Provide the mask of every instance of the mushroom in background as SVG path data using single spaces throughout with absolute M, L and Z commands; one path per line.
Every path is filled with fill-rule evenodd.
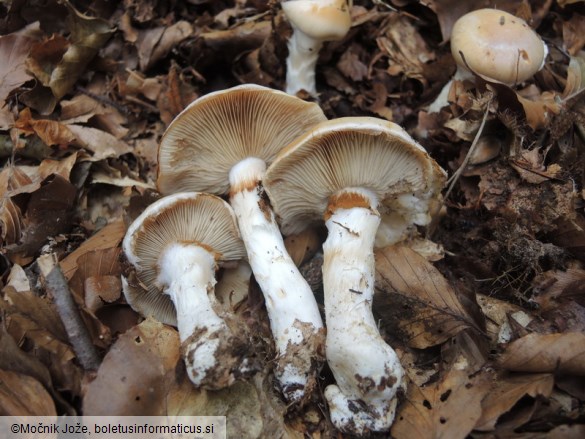
M 510 86 L 523 82 L 529 79 L 543 67 L 549 49 L 537 33 L 529 27 L 524 20 L 506 12 L 495 9 L 480 9 L 468 13 L 462 16 L 455 22 L 451 34 L 451 51 L 457 65 L 457 69 L 455 75 L 443 88 L 435 100 L 428 108 L 428 113 L 439 112 L 442 107 L 448 105 L 448 97 L 451 86 L 455 80 L 461 81 L 473 78 L 474 74 L 490 82 L 500 83 Z
M 275 373 L 287 401 L 300 401 L 316 383 L 316 376 L 323 363 L 324 328 L 317 304 L 311 289 L 288 254 L 281 234 L 261 183 L 267 166 L 284 146 L 326 118 L 319 106 L 279 91 L 251 84 L 246 84 L 206 95 L 196 100 L 174 119 L 164 134 L 159 147 L 159 171 L 157 184 L 160 192 L 166 194 L 188 190 L 194 190 L 228 196 L 234 210 L 252 271 L 263 293 L 278 354 Z
M 299 91 L 304 90 L 313 96 L 317 95 L 315 79 L 315 71 L 320 49 L 324 42 L 340 40 L 345 37 L 351 26 L 351 17 L 350 13 L 351 1 L 343 0 L 290 0 L 282 2 L 282 9 L 293 29 L 293 33 L 288 43 L 289 54 L 287 59 L 286 92 L 295 96 Z
M 176 311 L 176 320 L 187 372 L 195 386 L 210 389 L 220 389 L 230 385 L 239 378 L 245 378 L 255 372 L 253 361 L 247 357 L 249 350 L 246 342 L 238 333 L 234 333 L 216 311 L 218 306 L 214 293 L 216 268 L 226 262 L 245 258 L 245 249 L 239 234 L 233 210 L 225 201 L 213 195 L 197 193 L 178 193 L 160 199 L 146 208 L 143 212 L 129 227 L 123 241 L 123 249 L 129 263 L 134 267 L 136 278 L 146 289 L 129 288 L 128 283 L 124 278 L 126 298 L 132 307 L 145 316 L 152 315 L 156 317 L 162 309 L 163 321 L 171 319 L 165 295 L 170 298 Z
M 329 233 L 324 244 L 323 282 L 327 331 L 326 357 L 337 383 L 326 388 L 325 393 L 333 424 L 340 430 L 354 434 L 363 434 L 368 431 L 387 431 L 394 420 L 398 391 L 405 388 L 404 373 L 396 353 L 381 337 L 372 313 L 375 274 L 374 259 L 374 242 L 382 214 L 393 213 L 398 229 L 393 239 L 400 239 L 411 224 L 426 225 L 430 221 L 429 207 L 439 196 L 445 180 L 445 173 L 409 135 L 396 124 L 372 117 L 349 117 L 323 122 L 284 149 L 266 172 L 264 183 L 284 233 L 296 233 L 316 221 L 324 221 Z

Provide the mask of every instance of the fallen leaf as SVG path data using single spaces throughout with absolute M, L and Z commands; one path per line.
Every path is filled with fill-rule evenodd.
M 77 270 L 78 264 L 78 259 L 83 255 L 90 252 L 98 250 L 108 250 L 117 247 L 122 240 L 126 230 L 126 226 L 122 220 L 117 220 L 107 225 L 80 245 L 76 250 L 72 252 L 60 262 L 61 269 L 67 279 L 71 279 Z
M 585 334 L 574 332 L 547 334 L 540 334 L 534 333 L 527 335 L 508 344 L 505 350 L 498 360 L 499 366 L 510 371 L 541 373 L 550 373 L 554 372 L 581 376 L 585 375 Z
M 317 229 L 313 227 L 311 227 L 298 234 L 287 236 L 284 241 L 287 251 L 297 266 L 299 266 L 311 259 L 320 248 L 322 243 L 322 240 Z
M 522 398 L 527 395 L 535 398 L 539 396 L 549 397 L 552 392 L 554 384 L 554 376 L 551 374 L 524 374 L 522 375 L 511 375 L 499 378 L 498 380 L 494 381 L 494 385 L 482 401 L 482 411 L 481 416 L 474 428 L 475 430 L 484 431 L 490 431 L 494 429 L 499 418 L 506 413 Z
M 428 439 L 464 439 L 473 429 L 481 414 L 481 402 L 491 386 L 488 374 L 480 374 L 471 378 L 463 371 L 451 370 L 440 382 L 427 386 L 419 387 L 411 384 L 408 388 L 406 399 L 399 410 L 391 430 L 392 437 L 399 439 L 407 438 Z
M 32 377 L 14 372 L 0 369 L 0 416 L 56 416 L 57 412 L 51 395 L 46 391 L 42 384 Z
M 152 319 L 147 319 L 139 325 L 122 334 L 112 346 L 104 358 L 98 370 L 95 380 L 88 384 L 83 400 L 83 414 L 91 416 L 105 416 L 109 415 L 128 416 L 153 416 L 166 414 L 165 399 L 170 383 L 174 378 L 174 371 L 180 356 L 179 348 L 180 344 L 177 331 Z
M 27 71 L 26 66 L 26 62 L 30 49 L 34 42 L 34 40 L 25 36 L 19 35 L 5 35 L 0 38 L 0 59 L 2 59 L 0 66 L 0 107 L 3 107 L 6 99 L 13 90 L 32 78 L 32 77 Z
M 424 258 L 406 246 L 395 245 L 376 251 L 376 293 L 373 307 L 376 313 L 382 316 L 382 324 L 389 327 L 390 331 L 403 336 L 409 346 L 422 349 L 442 343 L 465 328 L 476 327 L 471 316 L 462 305 L 454 290 L 436 268 Z
M 85 68 L 96 55 L 101 48 L 110 37 L 113 32 L 107 21 L 100 18 L 90 17 L 79 12 L 74 7 L 68 0 L 65 3 L 69 11 L 68 17 L 70 36 L 70 44 L 59 63 L 52 71 L 50 76 L 50 80 L 48 85 L 57 99 L 61 98 L 68 93 L 79 77 L 85 72 Z

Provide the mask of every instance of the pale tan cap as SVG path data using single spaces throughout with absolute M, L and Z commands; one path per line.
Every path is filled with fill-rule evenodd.
M 246 84 L 206 95 L 194 101 L 172 121 L 164 134 L 159 147 L 158 190 L 164 194 L 185 191 L 198 191 L 223 195 L 229 193 L 229 172 L 234 165 L 250 156 L 264 160 L 268 166 L 280 150 L 295 138 L 327 118 L 317 104 L 308 102 L 280 91 L 252 84 Z
M 315 39 L 326 41 L 335 41 L 344 38 L 351 26 L 351 19 L 350 8 L 346 0 L 289 0 L 281 3 L 283 11 L 291 24 L 296 28 L 305 34 Z
M 454 24 L 451 35 L 451 52 L 458 65 L 471 71 L 486 80 L 511 85 L 525 81 L 530 78 L 543 67 L 548 50 L 541 38 L 525 21 L 506 12 L 495 9 L 479 9 L 466 14 L 459 18 Z

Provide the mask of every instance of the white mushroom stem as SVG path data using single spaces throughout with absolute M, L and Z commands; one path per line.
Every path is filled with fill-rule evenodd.
M 326 388 L 325 395 L 329 405 L 332 421 L 338 429 L 358 435 L 368 431 L 387 431 L 393 422 L 397 401 L 397 390 L 404 387 L 403 379 L 404 373 L 396 353 L 381 337 L 372 313 L 372 303 L 374 290 L 375 268 L 373 247 L 380 216 L 376 209 L 375 195 L 360 191 L 370 202 L 370 207 L 336 208 L 326 222 L 328 237 L 323 247 L 324 253 L 323 278 L 327 330 L 326 357 L 337 383 Z
M 230 181 L 231 187 L 230 202 L 236 215 L 252 271 L 264 295 L 271 327 L 279 357 L 275 373 L 285 396 L 289 401 L 298 401 L 304 396 L 306 388 L 314 385 L 315 376 L 321 364 L 322 348 L 324 333 L 322 320 L 312 290 L 286 251 L 283 239 L 271 209 L 259 185 L 266 167 L 264 161 L 256 158 L 248 158 L 234 166 L 230 172 Z
M 205 249 L 195 245 L 173 244 L 164 249 L 159 261 L 160 269 L 158 281 L 175 305 L 177 316 L 177 325 L 187 372 L 192 382 L 198 387 L 215 388 L 218 383 L 214 383 L 217 377 L 234 374 L 229 368 L 233 365 L 225 358 L 223 350 L 231 333 L 225 322 L 217 315 L 213 308 L 216 263 L 213 255 Z M 244 374 L 247 365 L 237 365 Z M 230 377 L 229 384 L 236 378 Z
M 289 54 L 286 62 L 287 66 L 286 83 L 286 93 L 296 95 L 300 90 L 304 90 L 314 97 L 317 94 L 315 76 L 316 66 L 323 41 L 312 38 L 293 26 L 293 33 L 288 42 L 288 46 Z

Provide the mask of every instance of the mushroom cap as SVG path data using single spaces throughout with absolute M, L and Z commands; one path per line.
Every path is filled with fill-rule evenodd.
M 280 91 L 252 84 L 247 84 L 208 94 L 194 101 L 173 120 L 162 137 L 159 150 L 158 190 L 164 194 L 186 191 L 199 191 L 222 195 L 229 193 L 229 173 L 232 167 L 245 158 L 254 157 L 264 160 L 268 165 L 282 148 L 298 136 L 326 117 L 317 104 L 307 102 Z
M 194 192 L 186 192 L 163 197 L 147 207 L 129 227 L 123 241 L 123 249 L 127 259 L 134 267 L 138 285 L 130 282 L 124 289 L 129 303 L 136 311 L 146 316 L 151 315 L 166 323 L 172 323 L 175 319 L 174 306 L 169 296 L 165 294 L 162 286 L 158 283 L 160 259 L 168 246 L 176 243 L 201 246 L 214 255 L 217 263 L 245 258 L 246 252 L 238 230 L 236 219 L 232 209 L 227 202 L 214 195 Z
M 351 26 L 351 21 L 350 8 L 346 0 L 290 0 L 282 3 L 282 9 L 288 20 L 292 26 L 312 38 L 324 41 L 334 41 L 342 39 L 347 33 Z
M 332 197 L 347 189 L 365 189 L 377 196 L 379 212 L 415 209 L 417 203 L 424 209 L 431 199 L 440 197 L 446 174 L 418 143 L 413 140 L 398 124 L 371 117 L 345 117 L 322 123 L 287 146 L 267 170 L 263 182 L 284 234 L 297 233 L 316 221 L 322 221 Z M 400 196 L 407 196 L 414 199 L 405 201 Z M 414 217 L 422 212 L 414 212 Z
M 473 72 L 487 81 L 497 82 L 509 85 L 524 81 L 530 78 L 543 67 L 548 50 L 541 38 L 524 20 L 506 12 L 494 9 L 480 9 L 468 13 L 460 17 L 454 24 L 451 35 L 451 52 L 458 65 Z

